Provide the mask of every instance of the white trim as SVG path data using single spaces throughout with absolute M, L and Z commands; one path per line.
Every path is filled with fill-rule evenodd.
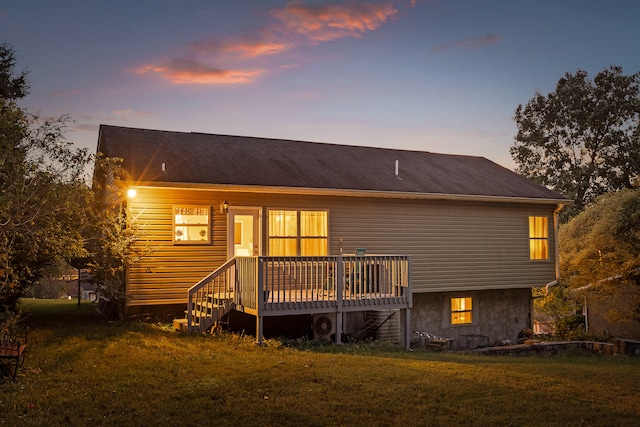
M 152 183 L 141 183 L 134 186 L 138 188 L 151 188 L 156 189 L 160 188 L 207 191 L 258 193 L 289 194 L 300 195 L 319 195 L 353 197 L 372 197 L 396 199 L 417 199 L 440 200 L 468 201 L 545 204 L 569 205 L 574 203 L 572 199 L 537 198 L 498 196 L 469 195 L 459 194 L 427 193 L 366 190 L 309 188 L 303 187 L 281 187 L 251 186 L 216 184 L 178 183 L 174 185 L 163 183 L 156 185 Z
M 197 245 L 211 245 L 213 241 L 212 237 L 213 229 L 213 214 L 211 205 L 189 204 L 172 204 L 171 210 L 172 222 L 172 242 L 174 246 Z M 207 209 L 207 224 L 176 224 L 176 208 L 184 208 Z M 176 240 L 176 227 L 201 227 L 206 226 L 207 240 Z
M 227 259 L 230 259 L 235 254 L 235 241 L 231 238 L 232 236 L 231 230 L 235 230 L 231 219 L 237 214 L 244 215 L 250 215 L 254 216 L 254 238 L 254 242 L 257 242 L 257 256 L 262 255 L 262 208 L 254 206 L 229 206 L 227 215 L 225 214 L 227 218 L 227 231 L 226 235 L 227 243 Z

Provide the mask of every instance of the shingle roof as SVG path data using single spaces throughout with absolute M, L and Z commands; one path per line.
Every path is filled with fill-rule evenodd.
M 120 157 L 135 182 L 159 184 L 225 184 L 229 185 L 383 192 L 500 197 L 568 201 L 565 197 L 482 157 L 438 154 L 426 152 L 237 136 L 150 130 L 101 125 L 97 150 L 109 157 Z M 397 160 L 399 174 L 395 176 Z

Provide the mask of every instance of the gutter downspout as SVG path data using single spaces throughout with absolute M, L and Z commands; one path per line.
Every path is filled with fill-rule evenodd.
M 558 235 L 559 227 L 558 214 L 562 208 L 565 206 L 559 203 L 553 213 L 554 241 L 554 245 L 555 279 L 552 281 L 544 285 L 545 290 L 543 298 L 546 298 L 549 294 L 550 288 L 559 284 L 560 277 L 559 254 Z M 534 328 L 533 319 L 531 314 L 530 314 L 529 322 L 532 323 L 528 326 L 533 330 Z M 534 313 L 534 298 L 531 299 L 531 313 Z M 540 298 L 539 296 L 536 298 Z
M 548 296 L 550 288 L 559 284 L 560 276 L 559 253 L 558 235 L 559 229 L 558 213 L 565 206 L 559 203 L 553 213 L 554 239 L 554 250 L 555 272 L 555 280 L 552 281 L 544 285 L 545 291 L 544 297 Z

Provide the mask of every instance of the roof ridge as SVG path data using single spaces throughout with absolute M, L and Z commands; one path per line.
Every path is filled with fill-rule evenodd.
M 214 136 L 233 138 L 249 139 L 260 141 L 273 141 L 293 143 L 312 144 L 327 146 L 350 147 L 354 148 L 378 150 L 382 150 L 401 153 L 416 153 L 440 156 L 446 156 L 482 159 L 492 162 L 491 160 L 483 156 L 479 156 L 463 154 L 443 153 L 424 150 L 400 148 L 371 146 L 372 145 L 361 145 L 347 144 L 319 141 L 313 141 L 297 139 L 270 137 L 262 137 L 247 135 L 243 135 L 219 133 L 212 133 L 196 131 L 177 131 L 157 129 L 140 128 L 102 124 L 99 127 L 108 127 L 118 129 L 127 129 L 132 131 L 155 132 L 177 134 L 216 137 Z

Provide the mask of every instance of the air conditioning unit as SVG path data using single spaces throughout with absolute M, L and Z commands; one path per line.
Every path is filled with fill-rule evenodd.
M 314 339 L 320 341 L 331 341 L 333 336 L 336 332 L 336 313 L 329 313 L 327 314 L 314 314 L 313 323 Z

